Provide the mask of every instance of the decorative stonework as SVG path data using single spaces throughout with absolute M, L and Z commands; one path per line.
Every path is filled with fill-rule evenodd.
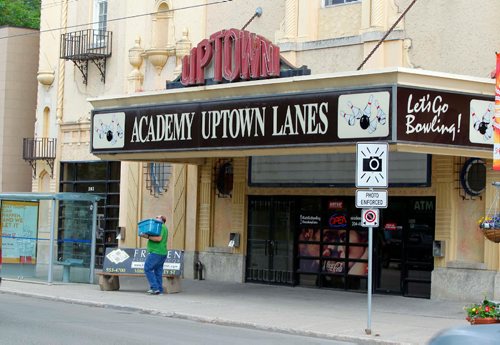
M 68 160 L 93 160 L 97 158 L 90 153 L 90 121 L 84 121 L 79 122 L 65 123 L 60 126 L 61 135 L 60 144 L 60 150 L 61 154 L 60 159 L 61 161 Z
M 158 75 L 160 74 L 167 61 L 169 56 L 173 56 L 175 53 L 175 48 L 171 46 L 166 48 L 151 48 L 146 50 L 142 55 L 148 59 L 150 63 L 154 66 L 156 70 Z
M 176 62 L 176 66 L 174 71 L 174 75 L 177 75 L 181 74 L 182 68 L 182 58 L 187 55 L 189 55 L 192 45 L 191 41 L 190 41 L 188 36 L 189 34 L 188 28 L 184 28 L 182 33 L 182 37 L 181 40 L 177 41 L 176 44 L 175 50 Z
M 141 38 L 137 37 L 135 41 L 135 45 L 129 51 L 129 62 L 131 66 L 132 64 L 133 69 L 129 75 L 127 79 L 129 80 L 130 89 L 128 90 L 135 92 L 140 91 L 142 88 L 144 76 L 140 69 L 142 65 L 143 59 L 144 49 L 140 46 Z
M 52 84 L 55 78 L 54 71 L 51 71 L 45 70 L 43 71 L 38 71 L 37 75 L 37 79 L 40 84 L 44 86 L 50 87 Z

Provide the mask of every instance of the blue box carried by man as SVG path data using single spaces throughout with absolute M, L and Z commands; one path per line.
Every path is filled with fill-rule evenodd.
M 138 223 L 138 235 L 146 234 L 152 236 L 158 236 L 161 234 L 161 230 L 163 223 L 161 220 L 150 218 L 152 219 L 147 219 L 143 220 Z

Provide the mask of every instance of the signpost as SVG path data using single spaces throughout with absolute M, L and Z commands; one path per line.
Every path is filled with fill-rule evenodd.
M 371 334 L 371 316 L 372 294 L 372 263 L 373 241 L 373 228 L 379 226 L 379 208 L 387 208 L 387 191 L 379 189 L 375 190 L 374 188 L 388 188 L 388 143 L 367 142 L 367 143 L 357 143 L 356 168 L 356 188 L 370 188 L 370 190 L 356 190 L 356 207 L 362 209 L 361 220 L 361 226 L 368 227 L 368 286 L 367 290 L 368 302 L 368 313 L 366 334 Z

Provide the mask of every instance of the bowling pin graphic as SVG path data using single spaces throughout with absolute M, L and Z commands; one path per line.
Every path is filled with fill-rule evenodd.
M 347 114 L 346 112 L 342 111 L 341 114 L 342 117 L 346 120 L 349 125 L 349 126 L 353 126 L 355 123 L 355 116 L 352 114 Z
M 361 109 L 357 107 L 353 106 L 352 102 L 350 101 L 348 101 L 347 104 L 351 109 L 352 113 L 355 118 L 356 119 L 360 119 L 362 115 Z
M 376 116 L 378 121 L 381 125 L 385 125 L 386 121 L 386 114 L 382 109 L 378 100 L 375 100 L 374 106 L 375 105 L 377 111 L 377 115 Z

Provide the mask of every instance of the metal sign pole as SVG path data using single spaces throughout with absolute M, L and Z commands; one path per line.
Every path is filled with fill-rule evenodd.
M 368 230 L 368 282 L 367 292 L 368 306 L 367 327 L 364 332 L 369 335 L 371 334 L 371 324 L 372 290 L 372 263 L 373 231 L 373 227 L 369 225 Z

